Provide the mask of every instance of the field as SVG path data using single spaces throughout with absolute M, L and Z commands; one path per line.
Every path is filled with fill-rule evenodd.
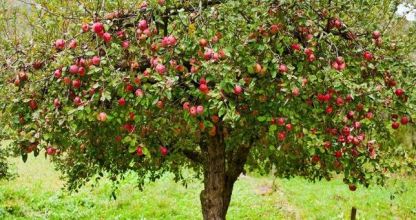
M 59 173 L 55 172 L 51 163 L 42 157 L 35 158 L 30 157 L 26 163 L 14 159 L 15 168 L 20 176 L 9 182 L 0 182 L 0 219 L 201 219 L 199 193 L 202 188 L 202 183 L 195 181 L 186 188 L 180 184 L 174 183 L 171 176 L 167 175 L 157 182 L 149 185 L 143 191 L 139 191 L 135 186 L 133 173 L 122 183 L 118 192 L 116 201 L 111 198 L 112 185 L 110 181 L 102 180 L 96 188 L 89 186 L 76 193 L 70 194 L 61 189 L 65 183 L 59 179 Z M 277 179 L 273 186 L 273 178 L 267 177 L 244 176 L 237 182 L 234 192 L 232 202 L 227 219 L 348 219 L 352 205 L 358 208 L 358 219 L 416 219 L 416 179 L 412 177 L 405 177 L 391 179 L 385 189 L 377 186 L 366 189 L 360 188 L 355 192 L 350 192 L 340 179 L 330 182 L 312 183 L 299 178 L 288 180 Z

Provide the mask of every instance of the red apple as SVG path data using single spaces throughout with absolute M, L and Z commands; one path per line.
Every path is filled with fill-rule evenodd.
M 89 29 L 89 25 L 85 23 L 83 23 L 81 27 L 82 31 L 83 32 L 87 32 Z
M 204 111 L 204 107 L 202 105 L 198 105 L 200 106 L 197 106 L 196 110 L 199 115 L 202 115 Z
M 217 115 L 213 115 L 212 114 L 211 119 L 213 123 L 217 123 L 219 120 L 219 116 Z
M 209 89 L 207 85 L 205 84 L 200 84 L 199 87 L 199 89 L 202 93 L 207 94 L 209 91 Z
M 212 56 L 212 60 L 217 61 L 221 58 L 220 57 L 218 53 L 213 53 Z
M 382 46 L 383 42 L 382 38 L 380 38 L 382 37 L 378 38 L 374 40 L 377 47 L 378 45 L 378 47 Z
M 206 79 L 202 77 L 201 79 L 200 77 L 199 83 L 202 84 L 207 84 L 207 83 Z
M 255 63 L 254 69 L 255 73 L 261 73 L 263 68 L 262 67 L 261 65 L 257 63 L 256 65 Z
M 69 72 L 72 74 L 77 74 L 79 70 L 79 67 L 76 65 L 71 65 L 69 69 Z
M 136 127 L 132 124 L 128 123 L 127 123 L 123 125 L 123 129 L 127 131 L 128 133 L 132 133 L 134 132 Z
M 80 106 L 82 103 L 81 98 L 77 96 L 76 96 L 73 101 L 75 102 L 73 103 L 77 106 Z
M 325 112 L 328 114 L 332 114 L 333 110 L 333 107 L 329 105 L 329 106 L 326 107 Z
M 53 103 L 55 108 L 58 109 L 59 108 L 61 104 L 59 99 L 58 98 L 54 99 L 54 102 Z
M 345 61 L 343 57 L 339 56 L 335 58 L 337 59 L 335 61 L 339 64 L 346 62 Z
M 54 74 L 55 78 L 59 78 L 57 79 L 61 78 L 62 74 L 62 73 L 61 69 L 56 69 L 58 70 L 55 70 Z
M 374 31 L 372 34 L 373 39 L 377 39 L 381 37 L 381 32 L 379 31 Z
M 403 116 L 401 119 L 401 124 L 403 125 L 407 125 L 409 121 L 409 118 L 407 116 Z
M 391 128 L 392 127 L 394 129 L 398 129 L 400 125 L 400 123 L 398 122 L 392 122 Z
M 48 147 L 46 152 L 47 152 L 48 155 L 55 155 L 57 151 L 56 149 L 52 147 Z
M 343 154 L 342 151 L 339 150 L 335 152 L 334 155 L 336 158 L 341 158 Z
M 141 146 L 138 146 L 136 150 L 136 154 L 139 156 L 143 156 L 144 155 L 143 150 Z
M 129 112 L 129 119 L 133 121 L 134 121 L 135 117 L 135 113 L 133 112 Z
M 166 71 L 166 67 L 162 64 L 157 64 L 155 68 L 156 72 L 157 72 L 161 75 L 163 75 Z
M 102 33 L 104 30 L 104 25 L 102 23 L 98 22 L 97 22 L 93 24 L 92 27 L 93 31 L 98 34 L 98 33 Z
M 372 61 L 373 59 L 373 54 L 371 52 L 367 51 L 366 50 L 363 54 L 364 59 L 368 61 Z
M 210 60 L 212 57 L 213 53 L 212 49 L 206 49 L 203 56 L 205 60 Z
M 366 118 L 371 120 L 374 116 L 372 112 L 367 112 L 366 114 Z
M 129 93 L 134 91 L 134 88 L 130 83 L 125 86 L 125 91 Z
M 353 119 L 355 114 L 355 112 L 353 111 L 349 111 L 347 114 L 347 118 L 349 119 Z
M 284 141 L 286 138 L 286 132 L 285 131 L 282 131 L 278 132 L 278 138 L 280 141 Z
M 124 98 L 120 98 L 118 101 L 119 106 L 125 106 L 126 104 L 126 102 Z
M 127 49 L 129 48 L 130 44 L 131 43 L 127 40 L 125 41 L 123 41 L 121 45 L 122 45 L 122 48 Z
M 405 93 L 403 89 L 399 88 L 395 90 L 395 94 L 400 97 L 404 95 Z
M 31 99 L 29 102 L 29 106 L 31 110 L 36 110 L 38 106 L 37 107 L 37 102 L 35 100 Z
M 327 150 L 331 148 L 332 144 L 330 141 L 325 141 L 323 145 L 326 150 L 327 148 Z
M 356 129 L 362 128 L 361 127 L 361 123 L 358 121 L 357 121 L 353 123 L 353 127 Z
M 287 73 L 288 71 L 288 67 L 284 64 L 280 64 L 279 67 L 279 72 L 282 73 Z
M 95 67 L 96 66 L 100 65 L 100 62 L 101 60 L 99 56 L 94 56 L 92 59 L 92 63 Z
M 87 65 L 86 60 L 82 58 L 81 58 L 77 60 L 76 64 L 79 66 L 86 67 Z
M 346 126 L 342 128 L 342 134 L 345 136 L 351 135 L 350 134 L 351 131 L 350 128 Z
M 314 54 L 313 50 L 310 48 L 306 48 L 304 51 L 304 53 L 308 56 Z
M 17 75 L 16 79 L 20 81 L 26 81 L 28 78 L 26 72 L 22 71 L 20 71 Z
M 167 36 L 163 38 L 161 43 L 162 47 L 167 47 L 176 45 L 177 41 L 175 37 L 172 35 L 168 35 L 170 36 Z
M 71 79 L 68 77 L 64 77 L 63 81 L 65 85 L 70 85 L 71 83 Z
M 270 27 L 270 32 L 271 34 L 275 34 L 278 33 L 281 27 L 279 24 L 272 24 Z
M 296 51 L 300 51 L 301 49 L 301 45 L 297 43 L 295 43 L 291 45 L 292 50 Z
M 188 111 L 190 108 L 190 103 L 188 102 L 184 102 L 183 105 L 183 109 Z
M 70 49 L 75 49 L 77 46 L 77 41 L 73 39 L 74 40 L 71 40 L 68 46 Z
M 320 159 L 319 155 L 313 155 L 312 157 L 312 161 L 313 163 L 317 163 L 321 160 Z
M 279 117 L 277 120 L 277 124 L 281 126 L 284 126 L 285 124 L 285 119 L 283 117 Z
M 208 41 L 205 39 L 200 39 L 199 41 L 199 45 L 204 48 L 205 47 L 208 45 Z
M 350 191 L 356 191 L 357 188 L 355 184 L 349 184 L 349 187 Z
M 168 153 L 168 149 L 166 147 L 162 146 L 160 146 L 160 152 L 162 156 L 166 156 Z
M 83 67 L 79 67 L 78 72 L 78 73 L 81 77 L 85 76 L 85 68 Z
M 190 107 L 189 112 L 191 116 L 196 116 L 197 114 L 197 108 L 195 106 L 191 106 L 193 107 Z
M 336 103 L 339 107 L 340 106 L 344 105 L 344 101 L 342 97 L 337 97 L 336 99 Z
M 316 60 L 316 58 L 314 54 L 311 54 L 307 56 L 307 60 L 308 62 L 312 62 Z
M 335 28 L 340 29 L 342 27 L 342 23 L 340 19 L 336 18 L 338 19 L 335 19 L 333 23 Z
M 345 137 L 343 135 L 339 135 L 337 141 L 341 143 L 344 143 L 345 141 Z
M 243 92 L 243 88 L 241 86 L 237 85 L 234 87 L 234 94 L 239 95 Z
M 143 97 L 144 94 L 142 90 L 141 89 L 137 89 L 135 92 L 135 96 L 139 97 Z
M 138 28 L 142 31 L 146 30 L 147 28 L 148 30 L 148 25 L 146 20 L 140 20 L 138 24 Z
M 59 39 L 55 41 L 55 48 L 58 50 L 63 50 L 65 47 L 65 40 L 61 39 Z
M 78 79 L 72 81 L 72 86 L 76 89 L 80 88 L 81 86 L 81 81 Z
M 124 30 L 120 30 L 116 32 L 117 37 L 120 39 L 121 39 L 125 38 L 126 34 L 125 36 L 125 31 Z
M 100 112 L 97 116 L 97 120 L 103 122 L 105 122 L 107 119 L 107 114 L 104 112 Z
M 292 89 L 292 95 L 296 97 L 300 95 L 300 92 L 299 88 L 295 87 Z
M 105 32 L 102 37 L 104 41 L 104 42 L 109 43 L 111 41 L 112 37 L 110 33 L 106 32 Z
M 164 104 L 163 101 L 159 100 L 160 101 L 157 101 L 156 105 L 159 109 L 163 109 L 164 108 Z

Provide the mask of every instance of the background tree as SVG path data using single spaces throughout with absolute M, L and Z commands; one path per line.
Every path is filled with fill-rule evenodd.
M 247 169 L 284 177 L 301 176 L 314 180 L 330 179 L 334 173 L 343 173 L 345 182 L 353 192 L 358 184 L 382 183 L 386 174 L 406 164 L 407 160 L 394 160 L 392 155 L 401 154 L 403 149 L 397 148 L 391 138 L 400 127 L 410 124 L 415 116 L 415 63 L 407 56 L 415 50 L 414 24 L 408 26 L 407 33 L 402 35 L 389 31 L 406 20 L 395 15 L 399 1 L 294 1 L 249 0 L 231 1 L 212 0 L 198 1 L 94 1 L 80 0 L 74 1 L 41 0 L 24 3 L 30 6 L 30 11 L 19 12 L 24 16 L 2 20 L 3 38 L 2 58 L 6 60 L 2 68 L 3 101 L 7 135 L 13 141 L 15 152 L 25 159 L 30 152 L 37 155 L 44 149 L 64 174 L 71 189 L 76 189 L 96 174 L 108 173 L 115 182 L 130 170 L 136 172 L 140 188 L 149 180 L 154 181 L 165 172 L 174 172 L 177 181 L 183 180 L 182 173 L 186 167 L 204 181 L 201 202 L 204 219 L 225 219 L 235 181 Z M 24 33 L 15 32 L 18 25 L 28 27 Z

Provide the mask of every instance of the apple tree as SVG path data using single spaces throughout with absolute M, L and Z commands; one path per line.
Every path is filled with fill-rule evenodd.
M 52 159 L 65 176 L 71 189 L 76 189 L 97 174 L 108 173 L 115 181 L 129 171 L 136 172 L 140 188 L 148 180 L 156 180 L 166 172 L 174 173 L 177 181 L 183 180 L 183 171 L 191 169 L 195 176 L 203 180 L 204 188 L 200 195 L 203 219 L 225 219 L 234 184 L 242 173 L 252 171 L 284 177 L 300 176 L 313 180 L 330 179 L 336 173 L 344 174 L 344 181 L 353 192 L 359 184 L 383 183 L 384 177 L 406 163 L 392 156 L 403 154 L 392 139 L 405 126 L 414 126 L 415 110 L 415 63 L 409 55 L 415 51 L 415 26 L 395 14 L 400 1 L 282 0 L 211 0 L 103 1 L 81 0 L 73 1 L 37 0 L 30 4 L 21 25 L 27 29 L 25 34 L 4 37 L 2 44 L 6 45 L 2 55 L 6 61 L 2 75 L 5 109 L 3 120 L 7 123 L 8 137 L 13 140 L 14 151 L 25 159 L 29 153 L 44 154 Z M 406 27 L 406 32 L 390 31 L 399 24 Z

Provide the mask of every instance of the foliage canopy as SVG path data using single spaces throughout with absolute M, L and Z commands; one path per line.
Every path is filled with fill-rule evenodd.
M 31 37 L 4 36 L 1 43 L 5 63 L 2 84 L 7 90 L 2 90 L 9 137 L 13 139 L 16 151 L 25 157 L 32 152 L 38 155 L 42 148 L 50 155 L 67 177 L 71 188 L 76 188 L 97 173 L 108 172 L 115 178 L 130 170 L 137 172 L 140 186 L 147 178 L 154 180 L 167 171 L 173 172 L 180 181 L 184 166 L 193 169 L 197 176 L 204 175 L 206 189 L 215 184 L 225 184 L 225 190 L 219 194 L 231 194 L 233 183 L 246 168 L 287 177 L 298 175 L 313 179 L 330 179 L 334 172 L 343 173 L 346 181 L 353 188 L 356 183 L 368 184 L 374 180 L 380 184 L 388 169 L 392 170 L 408 162 L 392 160 L 392 155 L 401 153 L 391 138 L 396 128 L 412 123 L 415 113 L 415 62 L 408 58 L 415 48 L 415 26 L 396 16 L 395 12 L 401 1 L 297 1 L 293 0 L 231 1 L 210 0 L 206 1 L 97 1 L 39 1 L 34 2 L 23 23 L 15 19 L 15 26 L 27 26 Z M 12 20 L 3 20 L 2 28 L 13 28 Z M 404 27 L 408 33 L 391 31 L 391 27 Z M 202 195 L 201 200 L 211 201 Z

